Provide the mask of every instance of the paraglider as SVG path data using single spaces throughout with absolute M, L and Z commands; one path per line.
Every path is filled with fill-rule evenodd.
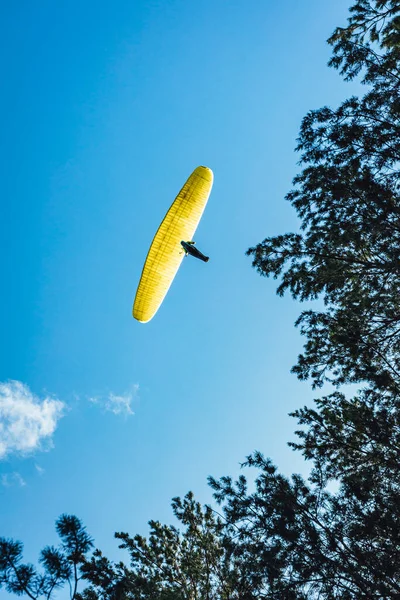
M 213 182 L 213 172 L 208 167 L 200 166 L 193 171 L 169 209 L 157 231 L 148 252 L 135 297 L 133 308 L 133 317 L 143 323 L 150 321 L 156 313 L 165 297 L 185 255 L 189 254 L 205 262 L 210 259 L 194 247 L 193 237 L 203 213 L 210 194 Z

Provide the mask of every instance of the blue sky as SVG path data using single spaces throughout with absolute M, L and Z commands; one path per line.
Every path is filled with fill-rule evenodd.
M 171 522 L 170 498 L 192 489 L 202 502 L 210 499 L 206 475 L 235 474 L 247 453 L 259 448 L 287 473 L 306 470 L 301 459 L 286 447 L 296 424 L 286 414 L 315 397 L 309 386 L 288 373 L 302 345 L 293 323 L 301 307 L 289 299 L 276 298 L 275 283 L 258 277 L 244 251 L 265 237 L 297 228 L 294 212 L 283 199 L 298 168 L 294 147 L 301 119 L 310 108 L 336 104 L 358 88 L 342 82 L 338 74 L 325 66 L 331 52 L 325 41 L 336 25 L 345 24 L 349 1 L 287 0 L 278 3 L 267 0 L 144 1 L 3 2 L 0 12 L 2 145 L 0 165 L 2 186 L 0 332 L 0 376 L 3 404 L 8 410 L 0 436 L 0 534 L 24 540 L 27 558 L 34 560 L 43 545 L 55 542 L 54 521 L 63 511 L 81 517 L 99 546 L 112 557 L 115 552 L 114 530 L 146 533 L 149 518 Z M 151 238 L 172 201 L 193 169 L 202 163 L 214 169 L 214 188 L 196 236 L 198 247 L 212 258 L 209 263 L 186 259 L 161 309 L 149 324 L 139 324 L 131 318 L 132 301 Z M 9 385 L 10 379 L 27 387 Z

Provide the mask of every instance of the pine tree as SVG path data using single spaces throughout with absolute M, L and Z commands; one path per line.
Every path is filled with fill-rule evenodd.
M 236 543 L 227 533 L 225 524 L 209 506 L 201 507 L 190 491 L 184 499 L 176 498 L 172 501 L 173 513 L 182 527 L 182 531 L 174 526 L 163 525 L 157 521 L 149 521 L 150 533 L 148 539 L 138 535 L 132 537 L 125 533 L 116 533 L 115 536 L 120 542 L 119 548 L 127 550 L 129 557 L 129 568 L 124 563 L 114 564 L 97 551 L 83 568 L 84 577 L 92 584 L 78 598 L 84 600 L 230 600 L 238 599 L 251 600 L 257 598 L 256 589 L 250 584 L 249 571 L 236 557 Z
M 48 546 L 43 549 L 38 560 L 43 568 L 40 572 L 33 565 L 22 562 L 23 545 L 21 542 L 0 538 L 0 589 L 2 585 L 8 592 L 34 600 L 44 599 L 48 600 L 53 597 L 55 591 L 67 584 L 69 585 L 71 600 L 75 599 L 80 577 L 80 569 L 93 544 L 91 539 L 82 523 L 77 517 L 69 515 L 63 515 L 56 521 L 56 529 L 61 541 L 59 548 Z
M 336 29 L 329 41 L 333 47 L 333 56 L 330 62 L 348 80 L 360 75 L 368 90 L 362 98 L 351 97 L 335 110 L 327 107 L 308 113 L 302 123 L 298 144 L 303 169 L 294 179 L 295 187 L 287 196 L 300 218 L 301 231 L 268 238 L 247 252 L 253 256 L 253 264 L 261 275 L 281 278 L 278 295 L 290 290 L 293 297 L 301 301 L 323 298 L 325 310 L 306 310 L 300 316 L 297 323 L 306 339 L 305 349 L 293 371 L 302 379 L 311 378 L 314 386 L 321 386 L 327 379 L 337 384 L 368 381 L 376 388 L 400 390 L 400 306 L 397 293 L 400 288 L 400 214 L 399 175 L 400 143 L 400 1 L 359 0 L 352 6 L 348 27 Z

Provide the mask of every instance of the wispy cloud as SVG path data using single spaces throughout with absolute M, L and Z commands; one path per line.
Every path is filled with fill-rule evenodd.
M 128 392 L 118 395 L 111 392 L 106 397 L 93 397 L 89 398 L 89 401 L 95 404 L 101 405 L 103 409 L 116 415 L 122 415 L 126 416 L 133 415 L 132 404 L 134 400 L 138 395 L 139 385 L 135 384 Z
M 27 454 L 41 448 L 44 441 L 49 442 L 56 428 L 58 420 L 62 417 L 65 407 L 64 403 L 57 399 L 47 396 L 42 399 L 32 393 L 28 386 L 18 381 L 0 382 L 0 460 L 11 453 Z
M 1 478 L 1 482 L 2 486 L 6 487 L 17 486 L 22 487 L 26 486 L 26 482 L 18 472 L 15 472 L 7 474 L 2 474 Z
M 35 468 L 39 475 L 43 475 L 45 473 L 45 469 L 39 465 L 37 464 L 35 464 Z

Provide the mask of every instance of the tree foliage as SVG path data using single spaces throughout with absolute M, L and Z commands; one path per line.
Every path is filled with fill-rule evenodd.
M 368 381 L 378 389 L 399 389 L 400 308 L 398 297 L 400 282 L 400 209 L 399 182 L 400 138 L 400 77 L 399 64 L 400 42 L 400 1 L 359 0 L 352 8 L 348 27 L 336 29 L 330 40 L 334 53 L 330 63 L 350 80 L 362 71 L 364 83 L 370 84 L 367 93 L 361 98 L 351 97 L 336 109 L 326 107 L 309 112 L 303 120 L 298 143 L 303 169 L 294 179 L 295 188 L 286 196 L 299 215 L 301 228 L 299 233 L 290 233 L 268 238 L 247 252 L 253 257 L 253 264 L 262 275 L 281 278 L 277 294 L 288 292 L 301 301 L 323 298 L 325 310 L 304 310 L 297 322 L 306 338 L 305 348 L 293 370 L 302 379 L 311 378 L 314 386 L 321 386 L 327 379 L 337 384 Z
M 126 533 L 116 533 L 115 537 L 120 541 L 119 547 L 127 551 L 129 556 L 129 568 L 123 563 L 114 564 L 104 557 L 100 551 L 96 551 L 91 559 L 83 568 L 84 576 L 92 585 L 79 597 L 84 600 L 137 600 L 178 600 L 251 599 L 256 597 L 255 591 L 246 575 L 248 569 L 244 569 L 236 557 L 236 546 L 226 531 L 225 524 L 209 506 L 202 507 L 194 498 L 193 494 L 189 492 L 184 499 L 176 498 L 172 501 L 173 513 L 182 527 L 182 532 L 174 526 L 163 525 L 157 521 L 150 521 L 150 533 L 148 539 L 138 535 L 131 537 Z
M 63 515 L 56 521 L 56 529 L 61 541 L 59 547 L 48 546 L 43 549 L 40 555 L 39 562 L 43 568 L 42 571 L 38 571 L 33 565 L 22 562 L 23 543 L 0 537 L 0 588 L 4 587 L 8 592 L 21 596 L 26 596 L 32 600 L 49 599 L 53 596 L 54 591 L 62 587 L 66 584 L 69 586 L 71 599 L 75 597 L 80 577 L 80 568 L 93 544 L 91 539 L 82 523 L 76 516 Z
M 246 479 L 243 475 L 235 483 L 227 476 L 218 481 L 210 479 L 217 501 L 223 504 L 224 516 L 232 531 L 239 531 L 238 553 L 242 562 L 250 566 L 254 583 L 260 591 L 259 597 L 275 599 L 340 599 L 398 598 L 400 591 L 400 576 L 397 562 L 400 557 L 398 487 L 376 496 L 377 487 L 374 483 L 367 494 L 360 493 L 352 479 L 337 494 L 331 494 L 319 484 L 309 485 L 298 475 L 293 475 L 290 479 L 278 473 L 276 467 L 258 452 L 247 458 L 246 466 L 257 467 L 258 473 L 255 482 L 255 491 L 249 491 Z

